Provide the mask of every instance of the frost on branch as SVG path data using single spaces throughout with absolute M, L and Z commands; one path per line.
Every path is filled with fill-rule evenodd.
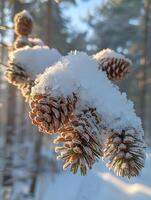
M 54 65 L 45 70 L 45 72 L 37 78 L 31 94 L 33 98 L 37 95 L 41 95 L 48 96 L 51 101 L 51 97 L 56 99 L 60 98 L 64 98 L 66 99 L 74 93 L 78 100 L 73 111 L 73 117 L 63 124 L 63 128 L 59 126 L 55 131 L 59 133 L 58 143 L 64 142 L 62 146 L 56 150 L 63 150 L 63 153 L 58 157 L 65 160 L 64 169 L 71 164 L 71 171 L 76 172 L 78 167 L 82 170 L 82 174 L 86 173 L 87 169 L 91 167 L 98 153 L 93 155 L 94 150 L 91 145 L 93 143 L 87 141 L 83 142 L 80 135 L 84 136 L 89 134 L 95 136 L 94 131 L 98 126 L 96 135 L 100 135 L 97 139 L 102 151 L 104 150 L 104 157 L 109 157 L 111 160 L 109 167 L 115 171 L 118 175 L 127 176 L 129 177 L 138 175 L 139 171 L 143 166 L 145 157 L 144 152 L 143 131 L 140 119 L 136 115 L 133 107 L 133 103 L 127 99 L 126 94 L 119 91 L 118 87 L 111 83 L 103 72 L 98 73 L 98 65 L 96 61 L 82 52 L 73 52 L 64 57 Z M 125 145 L 125 150 L 123 150 L 124 159 L 117 159 L 118 154 L 121 154 L 120 149 L 115 145 L 113 139 L 119 132 L 120 143 Z M 87 115 L 84 110 L 85 108 L 91 109 L 96 111 L 99 121 L 99 126 L 93 118 L 92 113 Z M 70 137 L 70 146 L 66 145 L 66 133 L 71 132 L 72 137 L 77 139 L 78 144 L 75 144 Z M 127 130 L 134 130 L 134 135 L 131 135 L 132 141 L 130 144 L 125 143 L 127 136 Z M 51 126 L 47 126 L 47 133 L 53 133 L 51 127 L 55 127 L 56 119 L 54 116 Z M 42 126 L 43 122 L 47 122 L 45 116 L 45 112 L 41 112 L 41 121 L 38 122 L 38 126 Z M 53 106 L 49 102 L 49 98 L 47 104 L 49 104 L 47 111 L 51 117 L 51 115 Z M 43 103 L 31 101 L 35 108 L 43 105 Z M 55 104 L 58 109 L 58 116 L 62 115 L 61 114 L 60 104 Z M 84 149 L 88 145 L 90 154 L 87 154 Z M 133 159 L 133 164 L 129 163 L 130 159 L 127 159 L 127 155 Z M 75 157 L 74 146 L 78 151 Z M 110 146 L 113 146 L 114 152 L 110 151 Z M 34 114 L 34 119 L 38 116 L 35 112 Z M 133 166 L 134 171 L 128 170 Z M 31 113 L 33 113 L 33 107 Z M 82 115 L 82 121 L 80 120 Z M 111 132 L 113 133 L 111 138 Z M 100 152 L 99 158 L 101 156 Z M 137 160 L 136 158 L 137 153 Z
M 127 74 L 129 70 L 130 65 L 132 64 L 130 60 L 126 58 L 122 55 L 110 49 L 105 49 L 101 51 L 94 55 L 93 54 L 93 58 L 97 60 L 99 64 L 99 68 L 104 71 L 105 71 L 107 75 L 110 80 L 119 80 L 124 79 L 124 78 Z

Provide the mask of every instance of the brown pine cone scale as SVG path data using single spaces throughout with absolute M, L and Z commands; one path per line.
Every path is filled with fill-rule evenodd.
M 56 158 L 61 159 L 62 159 L 66 162 L 63 166 L 63 170 L 70 166 L 70 168 L 71 172 L 76 173 L 78 169 L 80 169 L 81 175 L 86 175 L 88 169 L 91 169 L 93 164 L 102 156 L 102 146 L 99 139 L 98 135 L 96 135 L 101 133 L 101 127 L 97 120 L 95 120 L 99 117 L 97 115 L 93 109 L 88 110 L 82 111 L 82 113 L 76 116 L 71 122 L 67 124 L 59 131 L 59 135 L 54 141 L 55 144 L 59 144 L 62 146 L 57 146 L 56 148 L 56 152 L 61 151 L 60 155 Z M 94 129 L 98 131 L 96 133 L 93 132 Z
M 110 80 L 120 80 L 124 78 L 128 72 L 129 70 L 130 62 L 127 61 L 129 60 L 117 58 L 112 57 L 114 58 L 105 57 L 107 58 L 104 58 L 99 61 L 100 65 L 100 68 L 104 71 L 105 71 L 107 75 Z
M 74 110 L 76 105 L 77 99 L 75 94 L 71 95 L 73 96 L 67 98 L 61 97 L 55 97 L 47 95 L 36 95 L 31 98 L 31 103 L 30 101 L 31 109 L 30 116 L 34 124 L 36 120 L 36 122 L 39 129 L 45 133 L 52 134 L 54 133 L 64 126 L 70 120 L 71 120 L 74 114 Z M 70 102 L 69 100 L 70 98 Z
M 138 139 L 134 129 L 129 129 L 129 130 L 118 132 L 113 133 L 108 139 L 108 141 L 104 150 L 104 158 L 109 158 L 109 162 L 107 166 L 111 169 L 119 176 L 126 176 L 129 178 L 139 175 L 140 171 L 144 166 L 145 154 L 144 150 L 145 146 L 143 141 L 140 139 Z

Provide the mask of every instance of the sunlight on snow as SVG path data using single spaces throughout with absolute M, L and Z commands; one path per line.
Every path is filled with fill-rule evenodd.
M 109 173 L 99 173 L 99 175 L 101 178 L 107 182 L 109 182 L 113 184 L 125 193 L 129 195 L 133 195 L 137 193 L 141 193 L 146 195 L 151 196 L 151 187 L 146 186 L 142 184 L 136 184 L 138 183 L 133 184 L 130 184 L 126 183 L 118 178 L 114 176 Z

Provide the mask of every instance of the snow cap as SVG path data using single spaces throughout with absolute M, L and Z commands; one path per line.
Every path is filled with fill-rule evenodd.
M 72 92 L 76 93 L 79 97 L 80 107 L 83 108 L 87 105 L 92 108 L 96 108 L 97 111 L 101 116 L 106 126 L 112 129 L 116 130 L 120 130 L 124 129 L 134 127 L 141 136 L 143 132 L 141 121 L 139 117 L 137 117 L 134 108 L 133 102 L 127 99 L 127 95 L 120 92 L 118 86 L 114 85 L 111 81 L 109 81 L 105 73 L 100 70 L 98 74 L 98 63 L 94 59 L 83 52 L 72 52 L 63 58 L 58 62 L 49 68 L 45 70 L 45 72 L 36 79 L 36 85 L 32 89 L 32 95 L 39 94 L 39 93 L 46 94 L 50 94 L 58 96 L 62 95 L 67 96 L 72 94 Z
M 41 73 L 48 67 L 52 65 L 60 59 L 61 55 L 56 49 L 51 49 L 47 46 L 37 46 L 39 45 L 32 47 L 26 46 L 22 48 L 16 49 L 18 50 L 13 51 L 9 54 L 9 58 L 10 62 L 15 63 L 19 65 L 26 70 L 26 72 L 30 74 L 34 78 L 40 73 Z

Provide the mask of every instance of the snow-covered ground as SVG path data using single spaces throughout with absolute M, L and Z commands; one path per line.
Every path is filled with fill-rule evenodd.
M 146 162 L 145 167 L 139 177 L 130 179 L 117 177 L 110 172 L 108 170 L 105 166 L 103 161 L 95 165 L 95 167 L 90 171 L 89 171 L 87 176 L 83 177 L 79 175 L 73 175 L 67 171 L 60 174 L 54 177 L 50 177 L 52 176 L 47 174 L 40 176 L 37 189 L 37 195 L 36 200 L 51 200 L 49 199 L 58 200 L 116 200 L 120 199 L 125 200 L 151 200 L 151 151 L 148 150 L 147 154 L 147 158 Z

